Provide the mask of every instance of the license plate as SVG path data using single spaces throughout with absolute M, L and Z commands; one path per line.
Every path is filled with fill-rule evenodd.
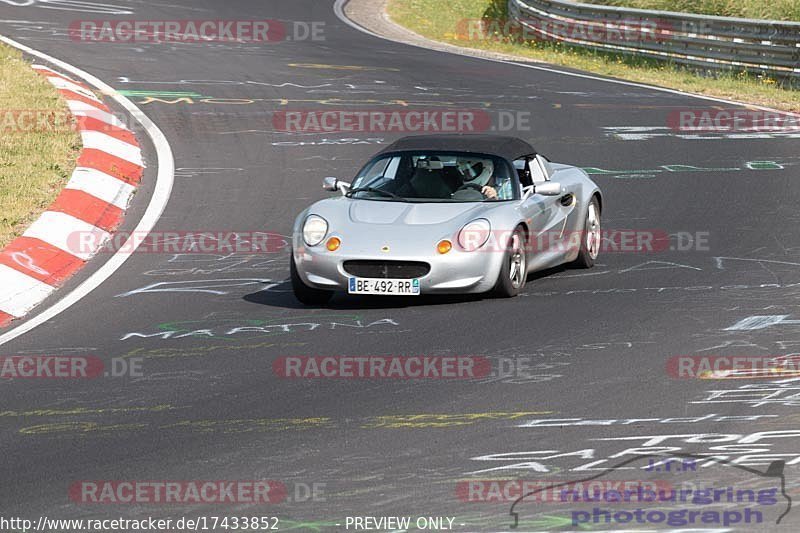
M 407 296 L 415 296 L 420 294 L 420 285 L 418 279 L 394 279 L 372 278 L 361 278 L 349 277 L 348 294 L 388 295 Z

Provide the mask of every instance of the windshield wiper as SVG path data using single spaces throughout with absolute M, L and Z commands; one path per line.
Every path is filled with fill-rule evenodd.
M 389 191 L 384 190 L 371 187 L 361 187 L 359 188 L 352 189 L 345 195 L 348 197 L 352 197 L 353 194 L 360 192 L 369 192 L 381 194 L 392 198 L 398 200 L 406 202 L 409 201 L 403 197 Z

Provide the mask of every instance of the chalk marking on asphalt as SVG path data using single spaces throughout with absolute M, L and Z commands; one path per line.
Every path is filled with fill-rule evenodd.
M 0 35 L 0 41 L 19 50 L 48 62 L 82 79 L 114 100 L 140 123 L 155 147 L 157 171 L 156 181 L 152 196 L 144 214 L 130 235 L 139 236 L 149 234 L 163 213 L 170 198 L 174 180 L 174 161 L 172 151 L 167 138 L 154 122 L 149 118 L 129 99 L 117 93 L 112 87 L 93 75 L 72 65 Z M 143 240 L 137 237 L 132 237 L 102 266 L 68 294 L 46 309 L 15 328 L 0 336 L 0 345 L 5 344 L 55 317 L 88 295 L 109 278 L 132 256 Z
M 69 416 L 99 414 L 117 414 L 119 413 L 130 414 L 138 412 L 160 412 L 177 409 L 179 408 L 168 404 L 161 404 L 148 407 L 122 407 L 92 408 L 80 407 L 61 409 L 38 409 L 23 411 L 16 411 L 12 410 L 0 411 L 0 417 L 15 417 L 52 416 Z
M 271 419 L 267 418 L 259 419 L 203 420 L 185 420 L 161 426 L 158 429 L 177 429 L 184 428 L 203 433 L 218 432 L 231 434 L 257 431 L 261 432 L 334 428 L 332 419 L 325 417 L 308 417 L 306 418 L 297 418 Z
M 142 429 L 148 426 L 145 424 L 137 423 L 125 424 L 103 425 L 92 422 L 69 422 L 65 423 L 46 424 L 27 427 L 19 430 L 20 434 L 33 435 L 55 433 L 59 433 L 71 431 L 81 434 L 99 432 L 105 433 L 129 430 Z
M 361 429 L 376 429 L 383 428 L 387 429 L 453 427 L 471 425 L 480 420 L 513 420 L 532 415 L 554 414 L 554 411 L 537 411 L 535 412 L 499 412 L 452 414 L 423 414 L 378 416 L 368 417 L 368 421 L 361 425 Z
M 278 346 L 283 347 L 298 347 L 310 344 L 306 342 L 278 343 L 272 342 L 263 342 L 261 343 L 238 345 L 231 344 L 213 345 L 205 345 L 198 347 L 182 348 L 161 348 L 151 349 L 137 348 L 132 350 L 121 356 L 121 359 L 123 359 L 135 356 L 143 358 L 151 357 L 156 358 L 190 357 L 204 355 L 210 352 L 220 350 L 227 351 L 246 350 L 250 351 Z
M 261 432 L 339 429 L 349 426 L 351 421 L 326 417 L 306 417 L 304 418 L 249 418 L 221 420 L 217 419 L 198 419 L 178 420 L 167 424 L 147 423 L 103 425 L 95 422 L 77 421 L 36 425 L 20 428 L 18 433 L 32 435 L 53 434 L 72 435 L 93 432 L 109 432 L 132 431 L 148 428 L 155 428 L 160 431 L 167 430 L 186 430 L 198 433 L 216 433 L 231 434 Z M 457 428 L 482 422 L 515 420 L 533 415 L 537 416 L 559 414 L 555 411 L 535 411 L 533 412 L 498 412 L 455 414 L 420 414 L 377 416 L 365 417 L 358 421 L 358 429 L 375 430 L 386 429 Z M 385 421 L 397 421 L 396 425 L 386 424 Z M 418 420 L 409 424 L 407 420 Z
M 288 66 L 296 68 L 300 68 L 330 70 L 368 71 L 382 70 L 393 71 L 399 71 L 400 69 L 389 67 L 374 67 L 358 65 L 340 65 L 328 64 L 306 63 L 289 63 Z

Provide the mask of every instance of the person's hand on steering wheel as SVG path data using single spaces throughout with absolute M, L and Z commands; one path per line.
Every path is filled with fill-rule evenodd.
M 497 192 L 495 188 L 487 185 L 481 186 L 475 183 L 466 182 L 458 188 L 456 192 L 464 190 L 472 189 L 479 192 L 488 199 L 497 199 L 498 197 Z
M 497 199 L 498 195 L 496 189 L 490 186 L 486 185 L 481 188 L 481 193 L 489 199 Z

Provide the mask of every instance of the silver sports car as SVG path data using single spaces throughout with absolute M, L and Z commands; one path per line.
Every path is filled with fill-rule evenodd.
M 412 296 L 421 294 L 493 292 L 500 297 L 517 296 L 529 273 L 568 262 L 584 268 L 592 267 L 600 249 L 600 218 L 603 202 L 598 186 L 580 168 L 551 162 L 518 138 L 486 135 L 427 135 L 402 138 L 375 155 L 360 171 L 351 183 L 325 177 L 323 188 L 342 195 L 316 202 L 297 216 L 292 233 L 291 280 L 295 296 L 306 305 L 325 304 L 337 290 L 351 294 Z

